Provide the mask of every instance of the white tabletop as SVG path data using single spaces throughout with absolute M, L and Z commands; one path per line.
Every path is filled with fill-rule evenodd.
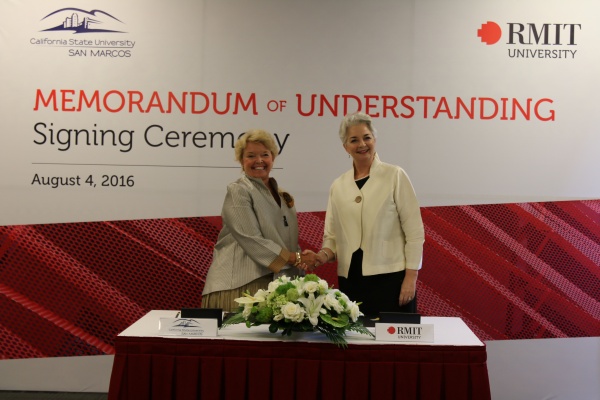
M 430 345 L 479 346 L 484 345 L 470 329 L 462 319 L 455 317 L 426 317 L 421 317 L 421 324 L 434 324 L 434 342 L 430 343 L 377 341 L 372 337 L 349 331 L 346 338 L 349 344 L 397 344 Z M 268 331 L 268 325 L 248 328 L 243 324 L 237 324 L 224 327 L 218 331 L 218 337 L 184 337 L 190 340 L 225 340 L 274 341 L 325 342 L 330 341 L 322 334 L 317 332 L 303 333 L 295 333 L 290 336 L 282 336 L 280 332 L 273 334 Z M 180 336 L 161 336 L 159 330 L 159 318 L 178 318 L 178 311 L 168 310 L 152 310 L 132 325 L 118 335 L 122 337 L 149 337 L 184 338 Z M 368 328 L 374 333 L 374 328 Z

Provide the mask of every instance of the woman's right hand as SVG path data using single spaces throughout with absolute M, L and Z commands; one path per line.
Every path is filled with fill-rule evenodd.
M 301 259 L 302 261 L 299 267 L 300 270 L 311 272 L 316 268 L 317 259 L 318 259 L 317 255 L 314 251 L 310 250 L 304 250 L 301 255 Z

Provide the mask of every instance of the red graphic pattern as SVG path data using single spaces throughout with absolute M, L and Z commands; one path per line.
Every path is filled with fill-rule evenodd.
M 105 354 L 114 354 L 114 337 L 150 310 L 199 306 L 205 277 L 212 258 L 212 248 L 221 227 L 221 217 L 188 218 L 17 226 L 0 226 L 0 358 L 8 359 Z M 600 336 L 600 200 L 465 206 L 429 207 L 422 209 L 426 232 L 423 267 L 418 282 L 418 304 L 421 315 L 461 317 L 482 340 Z M 320 249 L 324 212 L 299 213 L 301 247 Z M 331 284 L 338 285 L 334 264 L 319 268 L 318 274 Z

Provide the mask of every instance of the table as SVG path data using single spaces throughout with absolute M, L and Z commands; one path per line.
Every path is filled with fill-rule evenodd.
M 176 311 L 155 310 L 150 312 L 120 334 L 115 341 L 116 350 L 109 390 L 109 400 L 157 399 L 332 399 L 463 399 L 486 400 L 491 399 L 486 361 L 487 357 L 486 348 L 460 318 L 440 317 L 422 317 L 422 324 L 434 324 L 435 342 L 424 344 L 376 341 L 368 336 L 350 332 L 347 338 L 349 348 L 341 349 L 328 342 L 324 335 L 317 333 L 295 333 L 290 337 L 269 333 L 266 326 L 247 328 L 243 324 L 224 327 L 215 338 L 158 337 L 158 322 L 160 317 L 176 317 Z

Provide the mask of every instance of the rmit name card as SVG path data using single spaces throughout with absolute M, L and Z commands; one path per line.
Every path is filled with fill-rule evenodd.
M 429 343 L 434 342 L 434 324 L 407 324 L 385 323 L 375 323 L 375 340 L 405 342 L 422 342 Z
M 193 337 L 213 337 L 217 336 L 218 327 L 218 323 L 217 319 L 191 318 L 159 318 L 159 331 L 161 335 Z

